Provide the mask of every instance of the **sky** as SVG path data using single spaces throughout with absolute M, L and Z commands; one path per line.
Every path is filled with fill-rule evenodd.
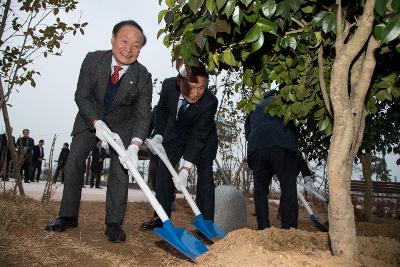
M 86 54 L 91 51 L 111 49 L 111 34 L 113 26 L 122 20 L 133 19 L 141 25 L 147 38 L 147 44 L 142 50 L 138 60 L 152 73 L 152 77 L 161 80 L 176 75 L 176 71 L 171 62 L 171 51 L 162 44 L 162 37 L 157 41 L 156 34 L 163 25 L 158 25 L 157 18 L 158 12 L 165 8 L 158 5 L 158 0 L 81 0 L 73 14 L 68 15 L 68 20 L 74 21 L 80 17 L 82 22 L 88 22 L 84 35 L 77 34 L 76 36 L 67 38 L 66 43 L 62 47 L 62 56 L 52 56 L 45 59 L 40 59 L 35 62 L 35 69 L 42 74 L 35 79 L 37 85 L 34 89 L 28 83 L 13 93 L 9 102 L 12 106 L 9 110 L 11 122 L 14 129 L 13 134 L 16 138 L 21 135 L 24 128 L 28 128 L 36 143 L 41 139 L 45 139 L 45 157 L 48 158 L 53 137 L 57 133 L 57 139 L 54 152 L 57 159 L 63 143 L 71 141 L 70 134 L 77 111 L 77 107 L 74 101 L 74 94 L 81 64 Z M 393 177 L 397 175 L 397 181 L 400 181 L 400 167 L 394 163 L 397 158 L 393 155 L 388 155 L 388 161 Z M 153 106 L 158 102 L 158 93 L 156 89 L 153 95 Z M 4 124 L 1 119 L 0 126 L 0 132 L 4 132 Z

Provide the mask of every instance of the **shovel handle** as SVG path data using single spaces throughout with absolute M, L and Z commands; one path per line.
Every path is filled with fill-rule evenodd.
M 141 175 L 136 169 L 130 159 L 128 159 L 126 163 L 127 167 L 134 177 L 139 186 L 149 201 L 151 205 L 156 212 L 160 219 L 164 222 L 170 219 L 147 185 Z M 120 147 L 115 141 L 112 136 L 105 132 L 104 136 L 108 144 L 116 151 L 118 155 L 123 157 L 126 153 L 125 149 Z
M 179 176 L 176 171 L 175 169 L 170 162 L 166 154 L 165 154 L 159 150 L 152 140 L 148 139 L 145 141 L 148 146 L 152 148 L 163 162 L 171 174 L 172 178 L 175 182 L 180 183 L 180 189 L 187 201 L 196 216 L 200 215 L 201 213 L 196 204 L 190 195 L 185 186 L 181 183 L 180 182 Z
M 297 183 L 302 186 L 303 186 L 305 190 L 312 194 L 322 201 L 324 202 L 328 202 L 326 198 L 314 189 L 309 189 L 309 188 L 305 186 L 305 184 L 299 181 Z
M 298 188 L 297 190 L 297 195 L 300 200 L 303 204 L 306 210 L 309 215 L 309 216 L 313 215 L 313 213 L 310 207 L 302 194 Z

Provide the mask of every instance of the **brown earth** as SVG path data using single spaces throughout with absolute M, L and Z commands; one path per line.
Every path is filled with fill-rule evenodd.
M 151 231 L 144 232 L 139 229 L 139 225 L 152 217 L 152 209 L 148 203 L 129 203 L 124 228 L 127 234 L 127 241 L 119 245 L 107 241 L 104 236 L 105 203 L 95 202 L 83 202 L 80 211 L 79 227 L 58 233 L 44 231 L 44 226 L 57 215 L 59 203 L 51 203 L 43 206 L 38 201 L 0 194 L 0 266 L 146 266 L 193 265 Z M 251 215 L 253 204 L 249 202 L 248 228 L 229 233 L 227 237 L 212 244 L 207 244 L 209 251 L 198 258 L 198 265 L 203 266 L 355 266 L 359 265 L 374 266 L 400 266 L 400 222 L 389 218 L 381 219 L 374 223 L 357 223 L 361 256 L 361 264 L 330 255 L 327 233 L 320 233 L 313 227 L 303 209 L 300 209 L 299 230 L 280 230 L 275 216 L 277 209 L 276 205 L 271 204 L 271 216 L 273 227 L 264 231 L 255 231 L 256 227 L 255 217 Z M 192 211 L 180 198 L 172 218 L 175 225 L 183 225 L 188 231 L 195 232 L 190 222 L 193 218 Z M 321 222 L 326 221 L 326 207 L 320 207 L 317 214 Z

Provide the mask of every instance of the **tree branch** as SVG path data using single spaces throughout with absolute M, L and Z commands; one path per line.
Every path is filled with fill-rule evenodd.
M 332 113 L 331 104 L 328 93 L 327 94 L 327 89 L 324 77 L 324 71 L 323 52 L 323 48 L 321 44 L 318 49 L 318 63 L 319 69 L 318 67 L 319 73 L 319 80 L 321 91 L 325 105 L 328 111 L 328 112 L 331 116 L 333 115 Z
M 2 38 L 5 28 L 9 11 L 10 9 L 11 0 L 7 0 L 7 1 L 4 6 L 4 10 L 3 12 L 2 19 L 0 27 L 0 46 L 1 46 L 3 42 L 2 43 Z

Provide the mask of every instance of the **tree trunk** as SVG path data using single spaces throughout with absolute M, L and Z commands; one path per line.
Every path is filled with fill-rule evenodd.
M 371 222 L 374 218 L 372 210 L 373 209 L 373 205 L 372 184 L 372 153 L 370 152 L 366 152 L 361 154 L 360 158 L 362 166 L 363 177 L 365 182 L 365 187 L 364 206 L 364 210 L 365 216 L 368 222 Z
M 8 140 L 7 145 L 7 146 L 10 150 L 11 154 L 11 158 L 13 163 L 13 176 L 15 180 L 15 182 L 19 190 L 20 195 L 25 196 L 24 188 L 23 188 L 21 176 L 21 172 L 20 172 L 25 156 L 25 154 L 21 152 L 19 156 L 19 157 L 15 150 L 12 134 L 8 111 L 6 102 L 4 100 L 4 93 L 3 86 L 1 78 L 0 79 L 0 99 L 2 102 L 2 110 L 4 122 L 6 130 L 7 140 Z

